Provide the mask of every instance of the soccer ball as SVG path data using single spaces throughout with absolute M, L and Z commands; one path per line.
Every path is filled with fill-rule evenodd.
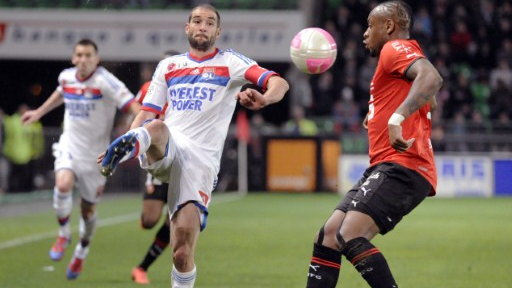
M 291 42 L 290 47 L 290 54 L 292 62 L 296 65 L 298 69 L 305 73 L 312 74 L 319 74 L 324 72 L 330 68 L 335 62 L 337 54 L 337 46 L 332 36 L 326 31 L 320 28 L 310 27 L 311 28 L 306 28 L 297 33 Z

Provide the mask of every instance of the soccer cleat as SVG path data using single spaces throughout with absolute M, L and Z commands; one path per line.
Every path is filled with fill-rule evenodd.
M 132 277 L 132 279 L 135 283 L 145 285 L 150 284 L 150 282 L 147 276 L 147 272 L 141 268 L 140 267 L 136 267 L 134 268 L 133 268 L 131 273 Z
M 84 260 L 84 259 L 77 258 L 76 256 L 73 256 L 67 269 L 66 276 L 68 280 L 73 280 L 77 278 L 80 274 Z
M 67 248 L 71 241 L 71 240 L 72 239 L 61 236 L 59 236 L 56 241 L 52 246 L 49 252 L 49 254 L 50 258 L 54 261 L 60 261 L 64 255 L 65 251 L 66 247 Z
M 105 176 L 110 176 L 114 173 L 117 166 L 123 157 L 127 155 L 132 152 L 136 145 L 135 145 L 137 140 L 134 133 L 128 133 L 119 137 L 113 141 L 107 149 L 104 157 L 101 163 L 101 174 Z

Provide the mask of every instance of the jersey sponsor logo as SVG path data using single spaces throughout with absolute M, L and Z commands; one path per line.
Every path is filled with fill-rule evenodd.
M 96 107 L 95 103 L 91 103 L 89 102 L 85 103 L 81 102 L 66 102 L 65 105 L 65 109 L 68 115 L 74 118 L 88 118 L 90 117 L 90 113 L 96 109 Z
M 216 90 L 208 87 L 197 86 L 193 87 L 181 87 L 174 89 L 170 90 L 170 106 L 172 110 L 179 111 L 191 110 L 200 111 L 202 110 L 202 106 L 204 101 L 212 102 L 213 101 Z

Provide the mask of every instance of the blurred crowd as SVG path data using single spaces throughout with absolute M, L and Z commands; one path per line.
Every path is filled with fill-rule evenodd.
M 437 97 L 439 106 L 433 117 L 433 133 L 432 137 L 436 150 L 465 151 L 512 150 L 512 122 L 512 1 L 486 0 L 453 1 L 443 0 L 429 0 L 425 1 L 410 1 L 413 11 L 412 38 L 416 39 L 422 46 L 426 55 L 444 77 L 444 86 Z M 361 123 L 367 111 L 369 86 L 377 60 L 368 56 L 362 44 L 362 37 L 367 25 L 366 15 L 380 1 L 340 0 L 327 2 L 324 11 L 332 11 L 325 15 L 322 26 L 334 36 L 338 46 L 338 57 L 334 66 L 328 72 L 310 77 L 309 82 L 304 80 L 307 76 L 292 70 L 288 76 L 291 83 L 301 83 L 301 87 L 292 87 L 292 106 L 303 106 L 308 117 L 319 119 L 329 116 L 332 122 L 324 132 L 338 135 L 361 133 Z

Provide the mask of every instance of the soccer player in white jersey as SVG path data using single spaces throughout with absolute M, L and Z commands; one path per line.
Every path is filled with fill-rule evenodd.
M 103 174 L 111 174 L 119 163 L 130 158 L 139 157 L 141 166 L 163 181 L 169 183 L 168 204 L 171 223 L 171 238 L 173 265 L 171 276 L 173 288 L 193 287 L 196 277 L 196 268 L 194 257 L 196 244 L 200 231 L 204 229 L 212 193 L 219 169 L 222 150 L 229 126 L 237 101 L 248 109 L 257 110 L 281 100 L 289 87 L 287 82 L 276 73 L 260 67 L 256 62 L 231 50 L 220 50 L 213 45 L 221 33 L 219 12 L 212 6 L 204 3 L 192 9 L 185 30 L 190 46 L 189 52 L 164 59 L 159 64 L 154 74 L 151 85 L 140 112 L 132 123 L 131 130 L 114 141 L 98 159 Z M 251 88 L 240 93 L 240 88 L 247 83 L 256 84 L 264 90 L 263 94 Z M 168 105 L 164 120 L 152 120 L 160 113 L 167 102 Z
M 51 260 L 58 261 L 63 257 L 65 249 L 71 243 L 71 233 L 69 220 L 72 208 L 72 191 L 76 183 L 81 197 L 81 214 L 79 234 L 80 240 L 77 245 L 67 270 L 67 278 L 71 280 L 77 278 L 81 272 L 83 263 L 89 251 L 89 245 L 96 226 L 96 204 L 103 192 L 106 178 L 98 172 L 96 161 L 97 155 L 103 151 L 105 146 L 109 143 L 115 115 L 117 108 L 135 115 L 139 111 L 140 105 L 135 101 L 133 95 L 122 82 L 100 65 L 97 45 L 89 39 L 82 39 L 73 47 L 72 62 L 74 67 L 63 70 L 58 77 L 58 87 L 40 107 L 23 114 L 22 121 L 27 124 L 38 120 L 53 109 L 64 103 L 65 109 L 63 132 L 54 150 L 55 162 L 55 182 L 53 202 L 60 228 L 57 239 L 49 252 Z

